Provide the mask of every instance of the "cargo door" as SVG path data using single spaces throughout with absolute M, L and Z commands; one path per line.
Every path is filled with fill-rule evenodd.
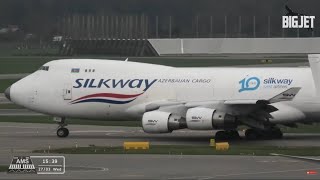
M 64 87 L 63 92 L 63 96 L 64 100 L 71 100 L 72 98 L 72 88 L 71 84 L 66 84 Z

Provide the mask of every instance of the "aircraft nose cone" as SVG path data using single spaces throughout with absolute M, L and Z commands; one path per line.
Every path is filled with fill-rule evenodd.
M 4 93 L 7 99 L 9 99 L 11 102 L 10 94 L 10 90 L 11 86 L 7 88 Z

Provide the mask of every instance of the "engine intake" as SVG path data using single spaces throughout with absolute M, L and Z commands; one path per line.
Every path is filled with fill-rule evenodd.
M 187 126 L 189 129 L 198 130 L 206 130 L 219 129 L 223 128 L 224 129 L 228 129 L 228 128 L 232 129 L 237 127 L 236 119 L 235 116 L 233 116 L 224 112 L 218 111 L 214 109 L 212 109 L 199 107 L 197 108 L 192 108 L 187 111 L 186 118 Z
M 150 111 L 152 112 L 147 112 L 143 114 L 142 121 L 142 125 L 144 132 L 149 133 L 168 133 L 174 131 L 172 130 L 182 129 L 187 127 L 186 120 L 182 117 L 171 113 L 159 111 Z

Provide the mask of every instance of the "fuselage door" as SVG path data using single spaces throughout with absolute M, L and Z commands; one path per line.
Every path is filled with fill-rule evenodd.
M 63 92 L 63 96 L 64 100 L 71 100 L 72 98 L 72 86 L 69 84 L 68 84 L 64 86 Z

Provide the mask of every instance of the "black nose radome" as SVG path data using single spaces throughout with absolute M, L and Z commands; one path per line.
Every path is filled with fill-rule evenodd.
M 9 99 L 11 102 L 10 94 L 10 90 L 11 86 L 7 88 L 4 93 L 7 99 Z

